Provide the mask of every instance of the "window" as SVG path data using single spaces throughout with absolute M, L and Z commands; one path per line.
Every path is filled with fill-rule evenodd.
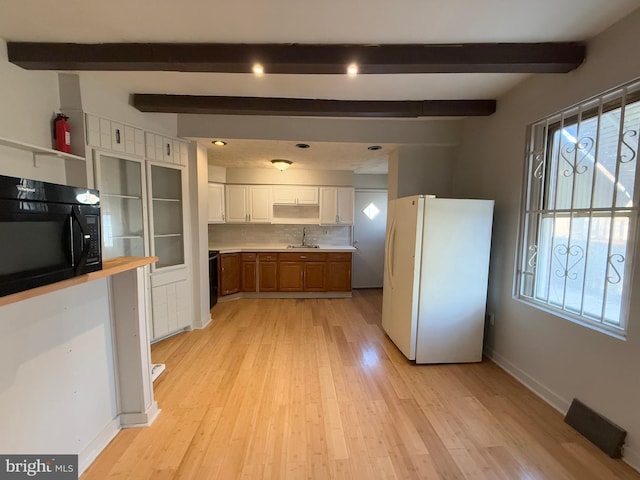
M 521 217 L 516 282 L 516 298 L 571 320 L 623 338 L 626 332 L 638 211 L 637 161 L 640 136 L 640 81 L 607 93 L 530 125 L 527 134 L 528 142 Z

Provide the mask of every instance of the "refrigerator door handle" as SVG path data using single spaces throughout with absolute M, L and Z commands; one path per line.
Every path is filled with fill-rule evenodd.
M 395 234 L 396 224 L 395 219 L 392 222 L 388 235 L 389 235 L 387 244 L 389 248 L 387 250 L 386 254 L 387 270 L 389 273 L 389 278 L 391 287 L 393 288 L 394 279 L 393 258 L 395 246 Z

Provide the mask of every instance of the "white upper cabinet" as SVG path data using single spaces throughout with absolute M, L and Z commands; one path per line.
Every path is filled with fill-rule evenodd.
M 318 187 L 297 186 L 293 186 L 273 185 L 273 205 L 318 205 L 319 199 L 319 191 Z
M 86 114 L 85 119 L 87 145 L 89 146 L 120 153 L 125 153 L 130 156 L 145 157 L 145 147 L 144 130 L 121 123 L 102 118 L 92 114 Z
M 353 224 L 354 212 L 354 189 L 351 187 L 320 187 L 320 224 L 338 224 L 349 225 Z
M 166 137 L 149 132 L 145 132 L 145 138 L 144 142 L 146 149 L 146 157 L 151 160 L 160 161 L 173 164 L 186 166 L 188 159 L 188 143 L 174 138 Z
M 225 201 L 224 184 L 210 183 L 208 185 L 208 223 L 224 223 L 225 219 Z
M 272 206 L 271 195 L 271 187 L 266 185 L 253 186 L 243 185 L 226 185 L 226 223 L 270 223 Z

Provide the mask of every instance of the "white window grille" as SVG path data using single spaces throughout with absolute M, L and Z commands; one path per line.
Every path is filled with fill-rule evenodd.
M 578 323 L 621 337 L 626 334 L 638 208 L 637 161 L 640 137 L 640 82 L 634 82 L 530 125 L 527 132 L 528 141 L 522 204 L 515 295 L 523 301 Z

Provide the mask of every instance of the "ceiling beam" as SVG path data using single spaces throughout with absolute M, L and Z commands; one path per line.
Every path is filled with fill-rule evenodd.
M 250 73 L 255 62 L 264 66 L 265 73 L 286 74 L 345 74 L 347 64 L 358 64 L 360 74 L 461 73 L 565 73 L 578 67 L 585 60 L 586 46 L 578 42 L 542 43 L 409 44 L 362 45 L 348 44 L 223 44 L 125 43 L 90 44 L 16 42 L 7 42 L 9 61 L 26 69 L 39 70 L 112 71 L 162 71 Z
M 362 101 L 317 99 L 250 97 L 202 96 L 150 94 L 133 94 L 133 106 L 143 112 L 198 114 L 287 116 L 344 117 L 395 117 L 404 118 L 454 116 L 486 116 L 496 112 L 496 100 L 435 100 L 413 101 Z

